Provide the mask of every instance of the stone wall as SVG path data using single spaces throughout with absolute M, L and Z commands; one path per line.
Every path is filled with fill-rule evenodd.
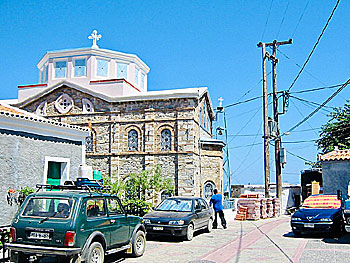
M 344 160 L 342 161 L 326 161 L 322 162 L 322 168 L 323 186 L 324 194 L 337 194 L 337 190 L 341 190 L 344 194 L 348 194 L 348 186 L 350 179 L 350 160 Z
M 92 166 L 94 170 L 100 170 L 105 175 L 118 178 L 123 178 L 133 172 L 139 172 L 143 169 L 151 169 L 157 164 L 161 165 L 163 175 L 172 178 L 176 188 L 175 193 L 179 195 L 202 195 L 203 184 L 210 179 L 221 191 L 222 169 L 222 153 L 221 148 L 209 149 L 201 153 L 198 141 L 202 138 L 210 138 L 210 128 L 213 117 L 208 110 L 208 125 L 205 130 L 201 124 L 199 115 L 205 101 L 208 106 L 208 99 L 205 94 L 202 98 L 182 98 L 136 101 L 122 102 L 108 102 L 81 92 L 69 87 L 64 86 L 55 90 L 32 103 L 21 107 L 27 110 L 33 112 L 42 101 L 47 101 L 47 117 L 71 124 L 91 127 L 94 144 L 93 151 L 87 153 L 87 164 Z M 55 101 L 64 92 L 74 99 L 74 107 L 69 113 L 64 115 L 57 112 L 54 105 Z M 161 151 L 161 133 L 163 129 L 169 129 L 171 133 L 171 151 Z M 133 129 L 138 132 L 138 147 L 136 151 L 128 151 L 128 132 Z M 95 113 L 82 114 L 82 98 L 86 98 L 93 102 Z
M 0 158 L 1 176 L 0 195 L 1 199 L 0 206 L 0 211 L 3 211 L 0 220 L 0 225 L 9 224 L 18 206 L 9 206 L 6 201 L 6 196 L 9 189 L 20 189 L 26 186 L 31 188 L 35 188 L 36 184 L 40 184 L 44 183 L 44 173 L 45 157 L 53 157 L 66 158 L 70 160 L 70 179 L 75 179 L 78 175 L 78 169 L 81 163 L 81 146 L 74 144 L 41 140 L 37 138 L 32 138 L 16 135 L 12 135 L 0 133 L 0 148 L 2 152 L 2 157 Z

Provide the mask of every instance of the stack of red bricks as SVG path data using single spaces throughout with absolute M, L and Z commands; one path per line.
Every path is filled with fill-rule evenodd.
M 238 201 L 238 205 L 240 206 L 247 207 L 248 209 L 246 217 L 246 219 L 252 220 L 256 220 L 260 219 L 261 214 L 260 213 L 261 206 L 260 199 L 257 198 L 260 197 L 256 194 L 251 194 L 247 195 L 241 195 L 241 197 Z
M 273 201 L 273 216 L 275 217 L 279 217 L 280 215 L 280 200 L 278 198 L 274 198 Z
M 273 200 L 274 199 L 270 198 L 265 199 L 267 200 L 266 202 L 267 208 L 266 213 L 267 211 L 267 217 L 270 218 L 274 216 L 274 209 Z
M 260 200 L 261 204 L 261 208 L 260 206 L 261 212 L 261 218 L 264 219 L 268 218 L 267 211 L 267 203 L 266 205 L 267 199 L 265 198 L 261 198 Z
M 242 221 L 247 219 L 248 207 L 243 206 L 239 205 L 238 206 L 238 212 L 235 219 L 236 220 Z

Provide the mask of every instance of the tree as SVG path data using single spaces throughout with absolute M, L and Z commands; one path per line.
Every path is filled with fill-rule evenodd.
M 350 148 L 350 105 L 348 99 L 346 104 L 342 107 L 335 108 L 329 115 L 331 118 L 326 124 L 321 127 L 320 139 L 316 140 L 318 147 L 322 152 L 323 154 L 331 151 L 335 149 L 335 146 L 337 146 L 341 149 L 346 149 Z
M 161 168 L 159 165 L 154 168 L 150 170 L 144 170 L 139 173 L 133 173 L 129 174 L 126 178 L 116 180 L 112 182 L 109 178 L 105 179 L 104 184 L 111 186 L 111 192 L 121 198 L 124 205 L 137 207 L 147 209 L 152 205 L 152 200 L 159 192 L 164 191 L 168 193 L 173 193 L 174 187 L 170 178 L 165 178 L 161 174 Z

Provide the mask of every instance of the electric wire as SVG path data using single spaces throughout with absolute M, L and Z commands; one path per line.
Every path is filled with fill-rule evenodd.
M 301 100 L 300 102 L 307 107 L 311 109 L 315 109 L 316 106 L 311 103 L 307 103 L 307 102 Z M 326 116 L 328 116 L 331 111 L 322 108 L 323 111 L 326 111 L 324 112 L 319 112 L 322 114 Z M 300 112 L 299 109 L 298 111 Z M 303 117 L 305 117 L 304 115 Z
M 290 98 L 292 98 L 296 99 L 313 107 L 313 108 L 317 106 L 320 106 L 321 104 L 314 102 L 304 99 L 294 96 L 290 96 Z M 325 106 L 321 109 L 328 112 L 329 114 L 331 111 L 332 110 L 335 108 L 329 106 Z M 325 108 L 330 108 L 328 109 Z
M 324 106 L 330 101 L 346 87 L 350 83 L 350 79 L 348 79 L 340 88 L 329 97 L 328 97 L 326 101 L 325 101 L 312 112 L 309 115 L 299 122 L 294 126 L 287 131 L 287 132 L 291 132 L 292 131 L 301 125 L 305 122 L 321 109 Z
M 234 174 L 240 169 L 247 159 L 250 154 L 252 150 L 253 146 L 251 146 L 246 155 L 240 163 L 240 164 L 235 170 L 234 172 L 233 170 L 233 174 Z M 258 136 L 261 132 L 262 124 L 262 122 L 260 122 L 259 128 L 257 133 L 256 133 L 255 137 L 253 141 L 253 145 L 255 143 Z
M 271 0 L 271 1 L 268 14 L 265 24 L 261 38 L 261 42 L 262 41 L 265 33 L 265 29 L 266 30 L 270 15 L 273 3 L 273 0 Z
M 307 8 L 309 4 L 310 0 L 308 0 L 308 1 L 305 6 L 300 17 L 294 30 L 292 34 L 292 37 L 290 38 L 293 38 L 296 32 L 298 27 L 299 27 L 301 21 Z
M 313 162 L 303 157 L 293 153 L 287 150 L 286 151 L 286 152 L 293 156 L 297 157 L 298 158 L 307 162 Z
M 311 51 L 303 65 L 296 77 L 288 89 L 288 91 L 290 91 L 300 76 L 310 59 L 319 43 L 322 37 L 330 22 L 340 2 L 340 0 L 337 0 L 337 2 L 333 9 L 331 14 L 328 19 L 325 25 L 322 30 L 322 31 L 317 40 Z
M 285 11 L 280 24 L 277 34 L 276 39 L 279 37 L 280 31 L 282 27 L 282 25 L 285 19 L 286 15 L 290 2 L 289 0 L 287 3 L 287 5 Z
M 259 108 L 246 123 L 237 133 L 237 134 L 241 134 L 240 133 L 244 128 L 245 130 L 245 128 L 252 120 L 261 109 Z M 232 142 L 236 137 L 234 136 L 228 143 L 228 144 Z
M 343 84 L 340 84 L 329 86 L 320 87 L 312 89 L 298 91 L 292 92 L 289 93 L 291 94 L 299 94 L 304 93 L 317 91 L 327 89 L 331 89 L 339 87 L 343 85 L 345 83 L 341 83 Z
M 286 58 L 292 62 L 299 68 L 303 67 L 301 66 L 296 62 L 292 59 L 286 54 L 277 47 L 278 52 L 284 56 Z M 316 80 L 323 85 L 327 85 L 326 84 L 314 75 L 308 71 L 306 70 L 304 70 L 307 74 Z

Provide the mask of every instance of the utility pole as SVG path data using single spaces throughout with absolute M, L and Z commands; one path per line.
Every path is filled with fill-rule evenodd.
M 270 43 L 259 43 L 258 46 L 260 45 L 268 46 L 272 46 L 273 52 L 271 56 L 266 52 L 266 56 L 271 60 L 272 64 L 272 73 L 273 95 L 273 108 L 274 120 L 276 127 L 276 135 L 274 139 L 275 141 L 275 156 L 276 178 L 276 194 L 277 198 L 282 199 L 282 188 L 281 163 L 280 156 L 281 144 L 281 140 L 279 128 L 279 120 L 278 103 L 277 80 L 277 73 L 276 71 L 278 60 L 276 57 L 277 48 L 281 45 L 292 44 L 292 38 L 287 41 L 278 42 L 277 39 Z
M 266 47 L 265 43 L 264 43 L 259 42 L 258 47 L 262 47 L 262 57 L 263 61 L 262 65 L 263 69 L 263 109 L 264 131 L 264 137 L 263 135 L 264 141 L 264 167 L 265 189 L 265 198 L 269 198 L 270 196 L 269 192 L 270 176 L 269 152 L 269 140 L 268 119 L 268 100 L 267 95 L 266 64 L 267 55 L 266 52 Z

